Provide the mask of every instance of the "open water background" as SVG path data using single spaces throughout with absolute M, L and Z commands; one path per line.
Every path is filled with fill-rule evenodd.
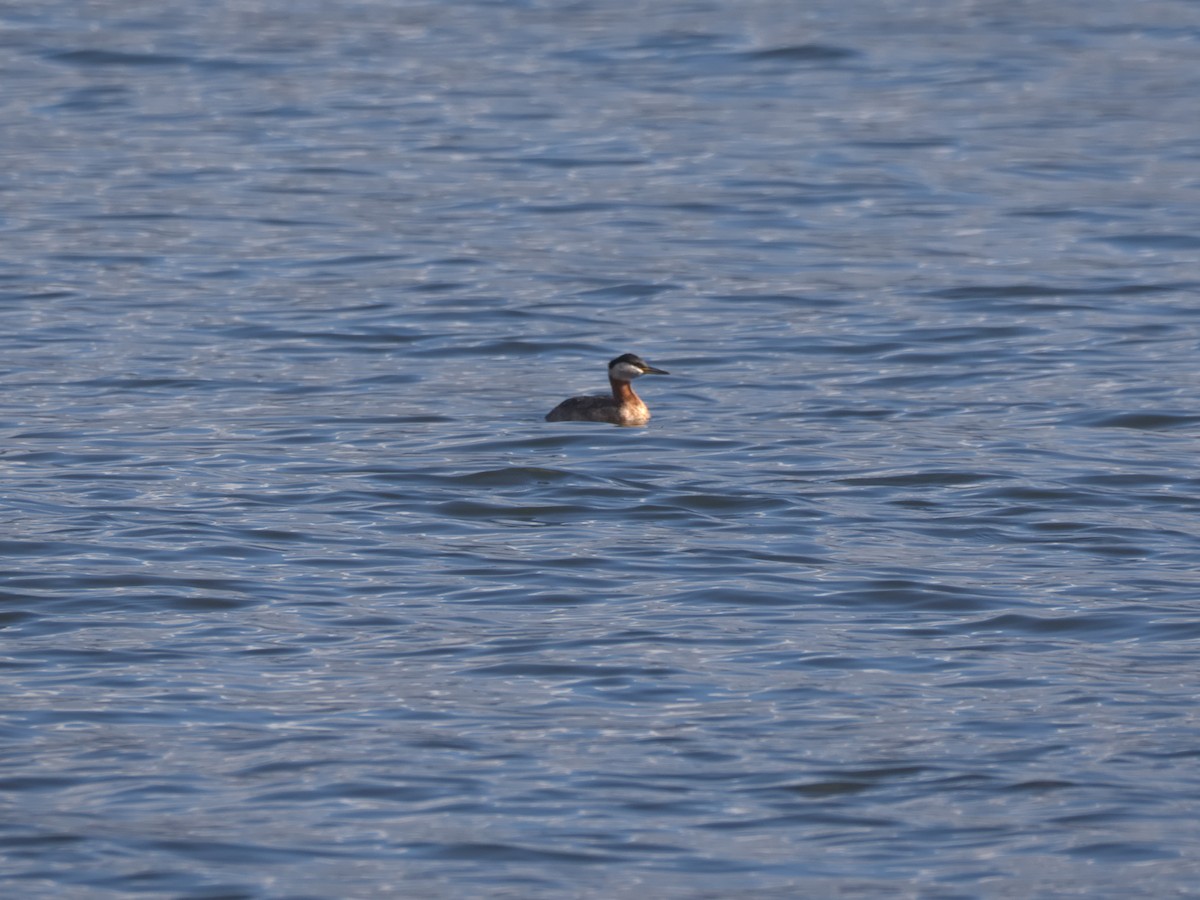
M 0 2 L 0 550 L 0 881 L 10 897 L 337 898 L 1200 897 L 1200 409 L 1200 5 L 1192 1 L 614 0 L 437 3 L 372 0 Z M 604 387 L 604 362 L 632 350 L 674 374 L 638 383 L 656 416 L 646 430 L 541 421 L 563 396 Z

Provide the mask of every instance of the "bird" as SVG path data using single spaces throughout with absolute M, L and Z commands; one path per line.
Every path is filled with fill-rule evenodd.
M 650 411 L 634 391 L 631 382 L 644 374 L 667 375 L 667 371 L 649 365 L 636 354 L 626 353 L 610 361 L 608 365 L 608 375 L 611 387 L 611 396 L 576 396 L 563 401 L 544 417 L 548 422 L 571 421 L 605 422 L 623 426 L 644 426 L 650 418 Z

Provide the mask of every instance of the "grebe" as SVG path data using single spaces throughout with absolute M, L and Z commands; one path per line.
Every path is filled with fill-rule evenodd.
M 611 361 L 607 367 L 613 396 L 580 396 L 564 400 L 545 417 L 548 422 L 567 421 L 584 421 L 605 422 L 625 426 L 644 426 L 650 418 L 650 412 L 632 388 L 631 381 L 645 374 L 667 375 L 666 371 L 651 366 L 635 354 L 627 353 Z

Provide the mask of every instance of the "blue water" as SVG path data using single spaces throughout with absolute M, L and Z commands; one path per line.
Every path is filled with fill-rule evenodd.
M 754 2 L 607 0 L 501 2 L 47 1 L 0 6 L 0 466 L 3 470 L 0 599 L 0 881 L 5 896 L 61 898 L 1015 898 L 1200 897 L 1200 408 L 1200 8 L 1194 2 Z M 542 420 L 564 396 L 604 389 L 604 362 L 629 350 L 673 373 L 637 383 L 655 418 L 644 430 Z

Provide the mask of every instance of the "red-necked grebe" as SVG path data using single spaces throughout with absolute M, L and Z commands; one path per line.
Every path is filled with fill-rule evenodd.
M 650 418 L 650 412 L 632 388 L 631 381 L 645 374 L 667 375 L 666 371 L 651 366 L 635 354 L 627 353 L 611 361 L 608 366 L 608 374 L 612 391 L 612 396 L 580 396 L 564 400 L 545 417 L 548 422 L 567 421 L 585 421 L 604 422 L 625 426 L 644 426 Z

